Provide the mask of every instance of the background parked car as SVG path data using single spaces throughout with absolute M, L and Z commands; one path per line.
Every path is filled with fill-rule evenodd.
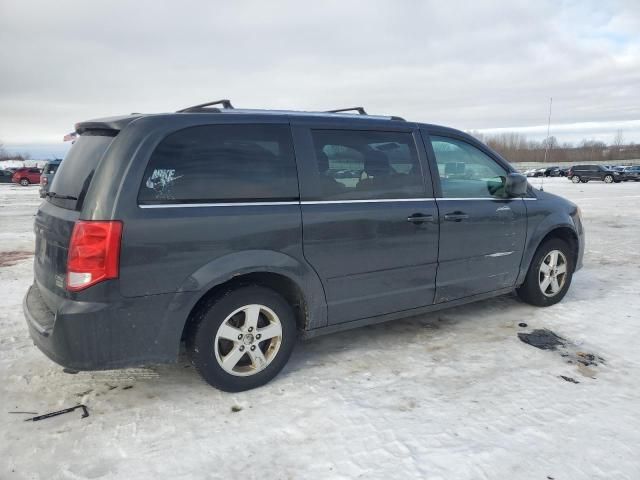
M 606 183 L 618 183 L 622 181 L 622 173 L 611 169 L 606 166 L 600 165 L 577 165 L 570 168 L 567 177 L 574 183 L 586 183 L 591 180 L 598 180 L 603 181 Z
M 41 171 L 40 169 L 31 167 L 32 168 L 21 168 L 17 169 L 12 178 L 12 182 L 17 183 L 23 186 L 27 186 L 31 184 L 40 184 Z
M 547 177 L 556 177 L 560 176 L 560 168 L 557 166 L 553 166 L 551 167 L 547 167 L 544 171 L 544 176 Z
M 622 181 L 640 181 L 640 165 L 636 165 L 634 166 L 628 166 L 623 168 L 622 173 L 623 176 Z
M 3 170 L 0 170 L 0 183 L 11 183 L 13 174 L 13 171 L 9 170 Z
M 540 169 L 531 169 L 524 172 L 524 174 L 528 177 L 539 177 L 544 176 L 545 167 Z
M 49 190 L 51 182 L 55 173 L 60 165 L 62 161 L 61 159 L 56 159 L 50 161 L 44 166 L 40 180 L 40 188 L 39 193 L 41 198 L 44 198 Z

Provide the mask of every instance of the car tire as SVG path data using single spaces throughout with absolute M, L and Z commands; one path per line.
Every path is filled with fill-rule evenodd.
M 543 242 L 538 248 L 532 260 L 523 284 L 515 290 L 521 300 L 535 306 L 545 307 L 553 305 L 561 301 L 570 287 L 575 261 L 569 245 L 565 240 L 554 238 Z M 556 261 L 554 266 L 551 262 L 554 252 Z M 565 272 L 561 273 L 563 265 Z
M 297 331 L 293 309 L 284 298 L 273 290 L 261 286 L 251 285 L 231 290 L 222 295 L 209 299 L 196 313 L 186 339 L 187 350 L 192 363 L 204 380 L 212 386 L 227 392 L 239 392 L 262 386 L 274 378 L 282 369 L 288 361 L 296 341 Z M 275 335 L 265 340 L 264 335 Z
M 28 179 L 26 178 L 22 178 L 24 179 L 20 179 L 19 183 L 21 184 L 19 185 L 25 186 L 25 187 L 30 185 L 30 183 Z
M 603 179 L 605 183 L 613 183 L 614 179 L 612 175 L 605 175 Z
M 575 175 L 570 178 L 570 179 L 574 184 L 580 183 L 581 180 L 579 176 Z

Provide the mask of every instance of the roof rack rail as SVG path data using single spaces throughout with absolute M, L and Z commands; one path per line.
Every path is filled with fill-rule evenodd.
M 343 112 L 356 111 L 361 115 L 368 115 L 364 109 L 363 107 L 349 107 L 351 108 L 346 108 L 330 110 L 326 111 L 326 113 L 339 113 Z
M 221 99 L 223 100 L 218 100 L 197 105 L 185 108 L 177 111 L 176 113 L 196 112 L 201 111 L 219 111 L 219 109 L 205 109 L 208 107 L 215 105 L 222 105 L 224 109 L 234 109 L 233 105 L 231 104 L 230 100 L 226 99 Z

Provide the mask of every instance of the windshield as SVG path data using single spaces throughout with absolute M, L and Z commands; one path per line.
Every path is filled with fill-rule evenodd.
M 114 135 L 110 132 L 98 134 L 92 132 L 88 132 L 81 135 L 74 144 L 62 163 L 61 162 L 51 184 L 48 201 L 62 208 L 80 210 L 82 206 L 82 202 L 90 184 L 93 174 L 103 155 L 112 141 Z

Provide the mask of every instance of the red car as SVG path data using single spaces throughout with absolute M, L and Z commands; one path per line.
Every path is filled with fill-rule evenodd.
M 12 182 L 17 183 L 23 186 L 27 186 L 31 184 L 40 184 L 41 170 L 37 168 L 21 168 L 16 170 L 12 178 Z

